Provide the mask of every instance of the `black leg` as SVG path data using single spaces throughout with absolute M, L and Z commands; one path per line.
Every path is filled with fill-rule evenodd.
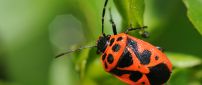
M 114 35 L 118 34 L 117 33 L 116 26 L 112 17 L 111 8 L 109 8 L 110 19 L 110 23 L 111 22 Z
M 104 6 L 102 14 L 102 32 L 103 36 L 106 36 L 104 32 L 104 22 L 105 12 L 108 1 L 109 0 L 106 0 Z
M 136 28 L 132 28 L 132 23 L 129 28 L 125 31 L 126 35 L 129 31 L 136 30 L 140 30 L 140 33 L 142 37 L 147 38 L 149 37 L 149 33 L 143 29 L 147 28 L 147 26 L 140 27 Z
M 130 25 L 130 27 L 125 31 L 126 35 L 129 31 L 135 30 L 139 30 L 147 28 L 147 26 L 140 27 L 136 28 L 132 28 L 132 25 Z
M 165 51 L 165 49 L 161 47 L 157 46 L 156 47 L 156 48 L 163 52 Z

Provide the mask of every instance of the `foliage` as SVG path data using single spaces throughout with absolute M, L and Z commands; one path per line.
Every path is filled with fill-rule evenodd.
M 101 33 L 101 17 L 104 0 L 26 0 L 0 0 L 0 85 L 126 85 L 111 75 L 105 72 L 100 61 L 100 55 L 96 55 L 96 48 L 86 49 L 72 53 L 54 60 L 55 55 L 70 49 L 75 49 L 85 45 L 95 45 L 97 39 Z M 108 8 L 112 8 L 112 14 L 119 32 L 121 32 L 127 29 L 128 25 L 132 23 L 133 27 L 137 27 L 146 25 L 150 34 L 149 38 L 144 40 L 156 45 L 160 46 L 166 49 L 165 53 L 172 62 L 174 66 L 174 70 L 170 79 L 167 83 L 169 85 L 202 85 L 202 45 L 201 47 L 202 39 L 202 28 L 201 24 L 202 20 L 200 15 L 202 14 L 200 7 L 202 0 L 109 0 Z M 108 34 L 112 34 L 111 26 L 109 23 L 108 9 L 106 13 L 105 32 Z M 131 35 L 141 38 L 136 32 L 130 32 Z
M 188 10 L 187 13 L 190 20 L 198 31 L 199 32 L 202 34 L 202 27 L 201 22 L 202 24 L 201 20 L 202 22 L 202 18 L 199 16 L 202 15 L 202 10 L 201 10 L 197 7 L 201 7 L 199 6 L 202 5 L 202 1 L 200 0 L 183 0 L 183 1 L 185 4 Z

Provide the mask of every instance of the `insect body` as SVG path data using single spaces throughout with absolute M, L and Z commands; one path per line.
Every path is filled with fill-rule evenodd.
M 103 66 L 105 70 L 106 71 L 110 73 L 122 81 L 131 85 L 161 85 L 165 83 L 169 78 L 171 74 L 172 69 L 172 65 L 168 58 L 166 56 L 161 50 L 164 50 L 162 49 L 154 46 L 149 43 L 131 36 L 127 34 L 129 31 L 136 30 L 142 30 L 147 27 L 146 26 L 138 28 L 133 28 L 131 27 L 127 29 L 124 33 L 120 33 L 118 34 L 117 35 L 116 26 L 114 22 L 110 10 L 110 22 L 111 22 L 114 35 L 106 35 L 104 32 L 104 19 L 106 6 L 108 2 L 108 0 L 106 0 L 104 5 L 102 17 L 102 34 L 97 41 L 97 45 L 95 46 L 89 46 L 92 47 L 97 47 L 97 51 L 98 53 L 102 53 L 101 59 Z M 56 58 L 69 53 L 72 52 L 86 48 L 90 48 L 88 47 L 85 47 L 74 50 L 69 51 L 56 56 Z M 149 35 L 148 34 L 145 30 L 142 34 L 143 37 L 147 37 Z
M 164 53 L 156 47 L 144 41 L 131 36 L 127 34 L 128 31 L 135 30 L 140 30 L 145 28 L 146 27 L 134 28 L 130 28 L 124 33 L 117 34 L 116 30 L 116 26 L 112 18 L 111 11 L 110 14 L 110 21 L 112 25 L 114 35 L 106 35 L 104 32 L 104 22 L 105 10 L 108 0 L 106 0 L 104 5 L 102 17 L 102 34 L 103 34 L 97 41 L 97 45 L 98 53 L 102 52 L 101 60 L 105 70 L 106 71 L 112 74 L 116 77 L 122 81 L 131 85 L 161 85 L 166 82 L 169 78 L 172 70 L 172 65 L 171 63 Z M 143 36 L 147 35 L 146 31 L 145 33 L 144 31 Z
M 103 53 L 101 57 L 102 62 L 105 70 L 110 73 L 112 74 L 121 80 L 131 85 L 160 85 L 164 83 L 169 79 L 172 68 L 172 65 L 164 53 L 163 53 L 158 49 L 152 45 L 146 42 L 136 38 L 124 33 L 120 33 L 120 34 L 108 36 L 106 39 L 105 43 L 102 42 L 103 37 L 98 40 L 98 46 L 97 44 L 98 49 L 101 48 L 105 48 L 99 51 L 103 52 Z M 101 45 L 104 44 L 106 45 Z

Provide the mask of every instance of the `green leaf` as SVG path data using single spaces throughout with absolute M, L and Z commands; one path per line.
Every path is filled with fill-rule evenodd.
M 186 9 L 182 1 L 178 0 L 166 0 L 166 2 L 163 0 L 145 0 L 147 7 L 146 5 L 145 16 L 145 22 L 147 22 L 146 24 L 150 33 L 149 41 L 154 45 L 156 45 L 164 48 L 169 52 L 181 53 L 186 54 L 193 55 L 201 59 L 202 59 L 202 55 L 201 53 L 202 49 L 200 44 L 202 43 L 202 39 L 200 34 L 196 31 L 191 23 L 188 18 L 186 14 Z
M 189 18 L 192 23 L 201 35 L 202 35 L 202 25 L 201 22 L 202 24 L 202 19 L 201 14 L 202 16 L 202 11 L 200 7 L 201 7 L 202 3 L 202 0 L 183 0 L 183 1 L 187 8 L 188 9 L 187 12 Z
M 186 69 L 175 69 L 174 71 L 173 69 L 172 75 L 169 81 L 168 80 L 168 85 L 189 85 L 190 79 L 189 81 L 189 76 L 190 74 L 188 70 Z
M 201 85 L 201 77 L 202 73 L 201 75 L 201 70 L 198 69 L 197 71 L 197 68 L 191 68 L 193 69 L 185 68 L 175 68 L 172 72 L 171 76 L 168 82 L 166 83 L 169 85 Z
M 85 71 L 86 71 L 86 63 L 87 63 L 87 59 L 89 55 L 89 51 L 90 51 L 90 49 L 83 49 L 83 51 L 80 52 L 80 54 L 77 57 L 79 57 L 76 62 L 76 69 L 80 73 L 80 78 L 83 79 L 85 75 Z M 76 56 L 75 57 L 76 57 Z
M 12 1 L 4 0 L 0 0 L 0 32 L 1 36 L 2 47 L 5 51 L 5 59 L 8 70 L 7 72 L 9 76 L 9 78 L 13 84 L 26 85 L 48 85 L 48 81 L 49 67 L 50 63 L 53 58 L 53 54 L 51 46 L 49 39 L 49 32 L 48 28 L 50 20 L 54 17 L 53 10 L 52 10 L 54 2 L 52 1 L 46 0 L 40 1 L 42 0 L 33 0 L 29 1 L 25 0 L 18 0 Z
M 178 53 L 167 53 L 167 54 L 169 57 L 173 65 L 177 67 L 184 68 L 192 67 L 198 65 L 202 64 L 201 63 L 201 60 L 193 55 Z
M 74 65 L 73 58 L 76 56 L 69 55 L 65 55 L 65 56 L 55 59 L 52 63 L 50 71 L 50 84 L 48 85 L 79 85 L 79 76 L 78 72 L 75 71 L 75 63 Z
M 102 3 L 102 0 L 87 0 L 89 1 L 81 0 L 77 0 L 77 4 L 76 2 L 77 5 L 75 5 L 75 8 L 80 8 L 76 10 L 73 11 L 75 11 L 75 15 L 76 15 L 78 19 L 80 19 L 82 23 L 84 26 L 84 33 L 87 39 L 93 41 L 91 40 L 95 40 L 101 33 L 100 34 L 101 30 L 101 11 L 97 11 L 101 9 L 102 9 L 103 5 L 99 3 Z
M 144 0 L 114 0 L 116 6 L 122 17 L 123 26 L 129 26 L 131 23 L 133 27 L 143 26 L 143 24 L 144 26 L 143 21 L 144 8 L 145 8 Z

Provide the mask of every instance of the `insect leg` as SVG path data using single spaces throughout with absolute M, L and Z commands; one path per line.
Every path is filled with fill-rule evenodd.
M 165 51 L 165 49 L 161 47 L 157 46 L 156 47 L 156 48 L 163 52 Z
M 126 35 L 129 31 L 136 30 L 140 30 L 140 33 L 142 37 L 147 38 L 149 37 L 149 33 L 143 29 L 147 28 L 147 26 L 140 27 L 134 28 L 133 29 L 131 24 L 130 27 L 125 31 Z
M 134 28 L 132 28 L 132 24 L 130 24 L 130 27 L 124 32 L 126 33 L 130 32 L 128 31 L 139 30 L 144 29 L 148 27 L 146 26 Z

